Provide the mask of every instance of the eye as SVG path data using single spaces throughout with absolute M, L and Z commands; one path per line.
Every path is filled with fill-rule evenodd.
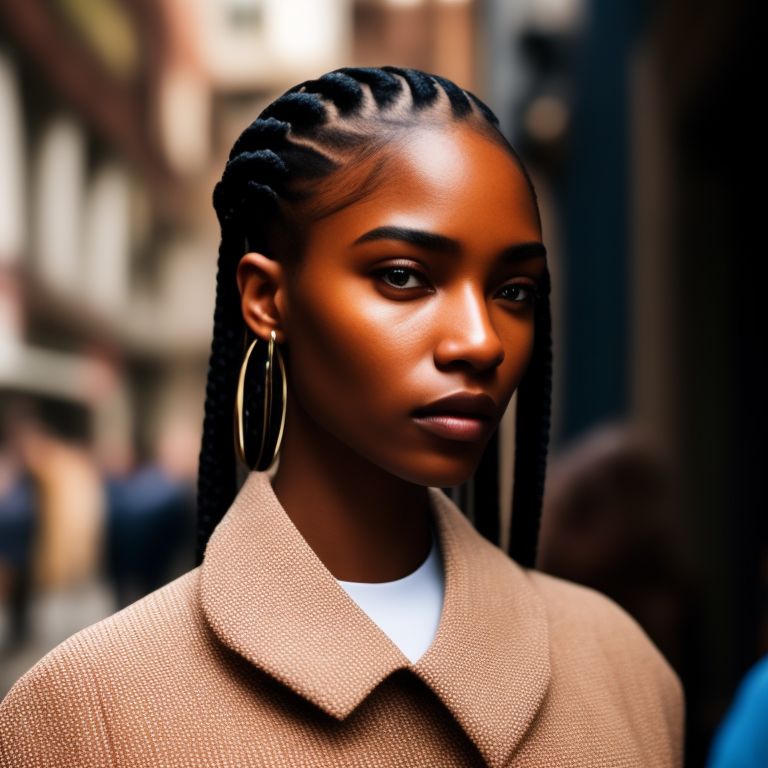
M 513 283 L 505 285 L 501 288 L 498 295 L 502 298 L 509 300 L 517 304 L 527 304 L 532 306 L 539 298 L 538 290 L 535 285 L 528 283 Z
M 402 290 L 406 290 L 414 288 L 422 288 L 427 285 L 425 276 L 419 271 L 412 268 L 400 266 L 393 266 L 377 270 L 374 274 L 380 278 L 387 286 Z

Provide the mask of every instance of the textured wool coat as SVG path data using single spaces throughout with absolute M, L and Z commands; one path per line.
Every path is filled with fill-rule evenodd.
M 684 701 L 680 680 L 638 624 L 614 602 L 594 590 L 522 567 L 481 536 L 440 489 L 428 489 L 447 581 L 438 635 L 423 656 L 413 665 L 347 594 L 315 554 L 280 505 L 266 473 L 252 472 L 208 542 L 203 564 L 115 614 L 73 635 L 45 656 L 17 682 L 0 705 L 0 767 L 89 766 L 206 766 L 381 766 L 424 767 L 475 766 L 679 768 L 682 764 Z

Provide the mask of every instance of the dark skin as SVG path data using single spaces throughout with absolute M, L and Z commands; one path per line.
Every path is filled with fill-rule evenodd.
M 279 343 L 285 342 L 288 394 L 285 429 L 273 488 L 287 514 L 334 578 L 351 581 L 378 582 L 399 579 L 423 563 L 430 548 L 428 488 L 460 485 L 472 474 L 529 362 L 534 340 L 533 291 L 546 266 L 535 206 L 521 171 L 507 152 L 463 123 L 418 131 L 396 146 L 388 160 L 386 181 L 369 196 L 313 224 L 299 265 L 290 269 L 260 253 L 248 253 L 240 260 L 237 277 L 244 320 L 264 340 L 274 328 Z M 456 392 L 487 393 L 494 403 L 494 413 L 476 436 L 451 438 L 431 433 L 414 420 L 413 410 Z M 433 233 L 454 240 L 414 244 L 386 231 L 356 244 L 360 237 L 379 227 L 396 227 Z M 347 172 L 352 186 L 369 168 L 364 165 Z

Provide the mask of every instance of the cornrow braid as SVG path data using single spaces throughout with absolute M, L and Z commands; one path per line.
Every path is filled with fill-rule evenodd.
M 237 379 L 249 332 L 242 315 L 236 277 L 238 262 L 250 250 L 285 262 L 300 259 L 308 227 L 319 218 L 364 197 L 379 180 L 381 161 L 358 189 L 348 190 L 335 172 L 375 155 L 389 142 L 423 124 L 446 125 L 454 121 L 471 121 L 472 127 L 507 150 L 522 171 L 535 203 L 535 189 L 518 155 L 499 130 L 497 117 L 478 97 L 443 77 L 413 69 L 388 66 L 380 67 L 343 67 L 293 86 L 267 106 L 234 143 L 222 175 L 213 192 L 213 203 L 221 229 L 216 281 L 216 299 L 199 462 L 197 496 L 197 565 L 202 561 L 208 539 L 236 496 L 238 475 L 234 444 L 233 419 Z M 551 340 L 548 296 L 536 305 L 534 349 L 530 365 L 518 389 L 511 556 L 527 567 L 534 564 L 548 445 L 551 378 Z M 499 542 L 497 436 L 479 465 L 475 524 L 494 544 Z M 484 504 L 484 488 L 492 495 Z
M 395 102 L 402 89 L 400 81 L 389 72 L 386 67 L 382 69 L 374 68 L 348 68 L 344 67 L 336 71 L 354 78 L 361 83 L 369 86 L 372 95 L 380 109 L 385 109 Z
M 381 69 L 387 72 L 401 76 L 407 83 L 413 95 L 413 104 L 416 109 L 423 109 L 433 104 L 439 95 L 438 92 L 435 79 L 423 72 L 412 69 L 406 69 L 390 66 L 386 66 Z
M 363 93 L 360 83 L 349 75 L 338 72 L 332 72 L 313 80 L 309 80 L 290 89 L 288 93 L 293 93 L 300 90 L 306 93 L 316 93 L 330 98 L 337 107 L 341 115 L 347 115 L 358 108 L 363 98 Z

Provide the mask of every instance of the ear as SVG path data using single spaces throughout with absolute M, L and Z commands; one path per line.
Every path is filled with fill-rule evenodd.
M 263 339 L 268 339 L 271 331 L 275 330 L 278 343 L 285 341 L 285 284 L 286 276 L 282 265 L 276 261 L 256 252 L 249 252 L 242 257 L 237 268 L 237 282 L 241 298 L 241 309 L 245 323 L 256 335 Z

